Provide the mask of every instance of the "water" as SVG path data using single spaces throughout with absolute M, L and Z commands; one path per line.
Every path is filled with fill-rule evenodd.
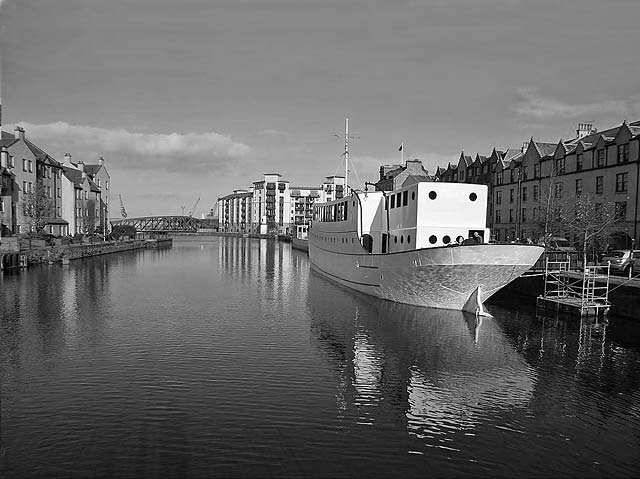
M 500 476 L 632 477 L 640 471 L 640 325 L 613 317 L 607 325 L 536 318 L 529 305 L 489 304 L 495 319 L 393 304 L 344 290 L 309 271 L 308 257 L 279 242 L 236 238 L 189 238 L 177 241 L 170 250 L 132 252 L 36 268 L 0 277 L 1 323 L 1 471 L 3 477 L 127 477 L 298 476 L 335 477 Z

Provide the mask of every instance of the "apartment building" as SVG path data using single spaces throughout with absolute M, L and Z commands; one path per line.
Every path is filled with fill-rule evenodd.
M 12 195 L 4 195 L 3 203 L 7 203 L 11 197 L 11 205 L 3 204 L 3 209 L 11 209 L 11 214 L 10 227 L 5 224 L 5 228 L 10 229 L 10 233 L 23 233 L 36 230 L 36 223 L 41 223 L 45 232 L 57 235 L 66 235 L 68 231 L 68 223 L 62 216 L 62 197 L 61 193 L 62 171 L 62 165 L 39 147 L 26 138 L 24 128 L 17 126 L 14 135 L 3 132 L 0 143 L 3 153 L 3 169 L 8 170 L 13 180 Z M 9 181 L 5 170 L 5 181 Z
M 512 241 L 530 239 L 537 241 L 540 235 L 541 195 L 550 195 L 555 202 L 568 205 L 582 194 L 592 194 L 603 202 L 613 202 L 620 219 L 612 240 L 616 247 L 631 247 L 640 232 L 640 202 L 638 185 L 640 176 L 640 122 L 626 123 L 598 132 L 591 123 L 578 124 L 575 137 L 567 141 L 545 142 L 530 140 L 519 149 L 494 150 L 486 159 L 477 156 L 473 162 L 463 153 L 455 167 L 449 164 L 447 168 L 438 168 L 438 181 L 458 181 L 483 183 L 488 186 L 489 195 L 487 220 L 495 241 Z M 574 244 L 580 240 L 571 236 L 568 230 L 563 233 Z
M 291 202 L 291 216 L 293 225 L 300 225 L 309 224 L 313 217 L 313 204 L 321 198 L 323 191 L 322 187 L 305 187 L 293 186 L 290 188 Z
M 379 168 L 379 180 L 375 185 L 375 189 L 381 191 L 391 191 L 395 189 L 422 181 L 433 181 L 433 177 L 429 176 L 428 172 L 424 167 L 421 160 L 417 159 L 407 160 L 404 165 L 384 165 Z
M 217 217 L 219 220 L 219 231 L 239 233 L 247 233 L 251 231 L 252 205 L 253 192 L 250 190 L 234 190 L 232 194 L 219 198 L 216 205 L 217 213 Z

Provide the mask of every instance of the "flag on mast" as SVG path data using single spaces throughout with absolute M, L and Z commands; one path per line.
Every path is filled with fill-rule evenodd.
M 403 149 L 403 142 L 401 142 L 401 144 L 398 150 L 398 151 L 402 151 Z

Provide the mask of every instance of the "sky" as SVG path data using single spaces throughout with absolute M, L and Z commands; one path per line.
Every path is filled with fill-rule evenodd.
M 578 123 L 591 121 L 602 130 L 640 117 L 640 0 L 172 0 L 1 0 L 0 9 L 2 129 L 11 132 L 17 123 L 25 128 L 27 137 L 61 162 L 68 151 L 74 160 L 94 163 L 103 156 L 112 179 L 112 194 L 121 194 L 129 216 L 180 214 L 183 206 L 188 212 L 200 196 L 197 216 L 212 209 L 217 198 L 259 181 L 264 173 L 279 173 L 294 186 L 319 186 L 327 175 L 344 174 L 342 155 L 345 117 L 351 129 L 349 185 L 362 188 L 364 181 L 377 181 L 380 165 L 401 163 L 400 143 L 404 143 L 404 158 L 420 158 L 429 171 L 459 159 L 460 153 L 489 155 L 493 148 L 520 147 L 528 138 L 552 142 L 573 137 Z

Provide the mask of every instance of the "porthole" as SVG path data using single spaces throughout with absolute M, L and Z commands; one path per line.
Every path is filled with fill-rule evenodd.
M 400 240 L 401 244 L 405 243 L 404 242 L 404 238 L 403 235 L 401 235 Z
M 477 198 L 477 194 L 472 192 L 469 196 L 469 199 L 473 202 L 474 200 L 475 202 Z
M 407 243 L 409 244 L 411 240 L 411 236 L 409 234 L 407 237 Z
M 355 201 L 353 201 L 352 204 L 353 207 L 355 207 Z
M 435 244 L 437 241 L 437 237 L 435 235 L 431 235 L 429 238 L 429 242 L 432 244 Z
M 394 236 L 394 243 L 397 243 L 398 239 L 397 236 Z
M 437 195 L 435 191 L 430 191 L 429 193 L 429 197 L 432 201 L 433 200 L 437 197 Z
M 415 192 L 412 191 L 411 197 L 412 201 L 415 200 Z
M 354 238 L 350 239 L 352 240 L 351 242 L 353 245 L 354 241 Z
M 443 242 L 444 244 L 448 244 L 452 241 L 451 240 L 450 236 L 446 235 L 443 238 Z

